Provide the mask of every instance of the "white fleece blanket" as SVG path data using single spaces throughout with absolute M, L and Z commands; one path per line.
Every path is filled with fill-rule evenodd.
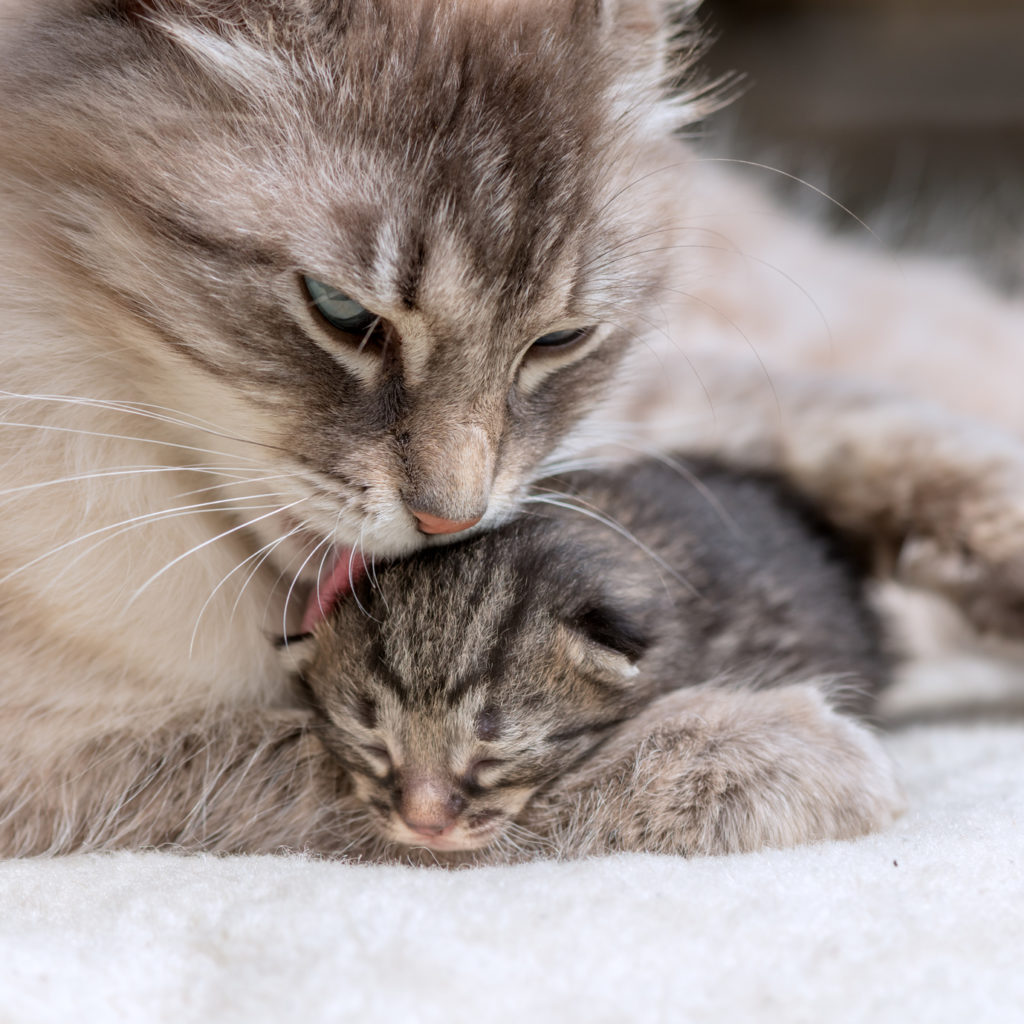
M 350 865 L 297 858 L 221 858 L 134 853 L 0 864 L 0 1021 L 4 1024 L 103 1022 L 421 1022 L 829 1022 L 1024 1022 L 1024 714 L 1001 714 L 979 722 L 961 709 L 948 721 L 899 726 L 886 741 L 903 772 L 910 810 L 892 830 L 860 841 L 741 856 L 692 860 L 642 856 L 454 872 Z M 987 678 L 984 665 L 950 658 L 910 680 L 933 697 L 945 687 L 979 694 Z M 910 684 L 897 692 L 893 715 L 923 715 Z

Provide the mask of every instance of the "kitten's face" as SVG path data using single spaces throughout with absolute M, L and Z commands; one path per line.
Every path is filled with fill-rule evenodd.
M 447 852 L 484 847 L 505 833 L 534 792 L 584 757 L 650 698 L 637 663 L 652 640 L 656 621 L 647 586 L 630 586 L 629 570 L 611 564 L 602 552 L 559 531 L 545 532 L 537 521 L 522 521 L 467 543 L 429 552 L 370 577 L 315 636 L 315 655 L 303 675 L 323 718 L 320 733 L 326 746 L 347 768 L 383 839 Z
M 45 231 L 63 277 L 47 293 L 106 346 L 124 347 L 142 399 L 216 425 L 216 444 L 272 478 L 282 508 L 253 527 L 291 556 L 324 538 L 379 554 L 403 553 L 425 542 L 423 522 L 494 524 L 512 510 L 522 483 L 608 385 L 627 340 L 645 324 L 670 240 L 652 169 L 664 163 L 665 116 L 657 90 L 657 25 L 644 0 L 557 5 L 456 0 L 327 2 L 234 0 L 214 7 L 194 0 L 74 0 L 75 17 L 49 18 L 25 46 L 32 61 L 9 58 L 2 89 L 12 98 L 7 162 L 16 174 L 48 197 Z

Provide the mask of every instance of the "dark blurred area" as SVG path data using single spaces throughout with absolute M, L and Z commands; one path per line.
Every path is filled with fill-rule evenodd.
M 739 99 L 712 121 L 709 131 L 714 149 L 735 157 L 764 162 L 807 178 L 867 219 L 890 242 L 907 247 L 971 255 L 988 277 L 1009 288 L 1024 284 L 1024 0 L 704 0 L 703 20 L 716 38 L 706 57 L 712 73 L 739 72 L 743 77 Z M 781 180 L 776 183 L 792 201 L 842 227 L 845 218 L 816 199 L 812 191 Z

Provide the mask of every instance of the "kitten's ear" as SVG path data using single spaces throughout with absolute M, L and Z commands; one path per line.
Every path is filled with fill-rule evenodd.
M 596 605 L 584 609 L 567 623 L 569 635 L 569 652 L 584 671 L 612 684 L 625 684 L 637 675 L 639 662 L 650 646 L 651 640 L 636 623 L 610 606 Z

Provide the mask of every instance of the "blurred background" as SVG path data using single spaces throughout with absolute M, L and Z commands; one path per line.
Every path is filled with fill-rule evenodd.
M 742 76 L 739 99 L 714 118 L 706 131 L 712 148 L 723 154 L 767 163 L 806 178 L 864 217 L 885 240 L 902 247 L 969 256 L 989 280 L 1006 289 L 1024 288 L 1024 0 L 705 0 L 702 18 L 715 39 L 705 61 L 714 74 L 737 72 Z M 808 190 L 780 178 L 774 184 L 791 202 L 842 229 L 862 230 Z

